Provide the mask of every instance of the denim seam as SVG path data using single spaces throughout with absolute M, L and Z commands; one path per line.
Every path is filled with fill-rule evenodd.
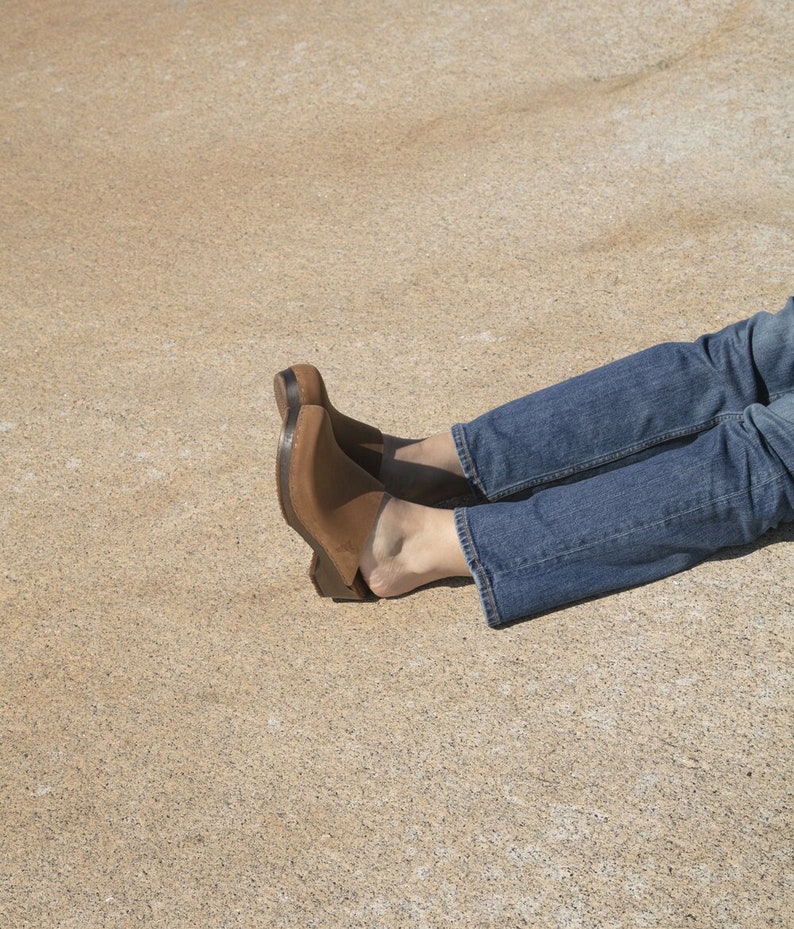
M 669 523 L 714 504 L 747 494 L 752 490 L 756 490 L 787 479 L 785 475 L 779 474 L 757 484 L 751 484 L 741 490 L 710 499 L 707 503 L 687 509 L 666 517 L 655 522 L 643 524 L 609 536 L 605 536 L 593 541 L 538 560 L 519 564 L 503 574 L 511 574 L 561 559 L 574 554 L 585 551 L 610 541 L 626 537 L 645 529 L 649 529 Z
M 493 588 L 487 573 L 478 556 L 474 542 L 469 530 L 468 522 L 464 508 L 458 508 L 455 512 L 455 523 L 459 540 L 468 564 L 472 570 L 486 622 L 492 628 L 501 624 L 501 620 L 494 595 Z
M 741 421 L 744 413 L 727 413 L 713 418 L 697 426 L 675 430 L 652 439 L 626 447 L 610 454 L 581 463 L 575 466 L 542 475 L 500 491 L 490 496 L 485 495 L 485 499 L 495 502 L 523 491 L 550 483 L 618 461 L 651 448 L 685 437 L 698 435 L 723 422 L 730 421 Z

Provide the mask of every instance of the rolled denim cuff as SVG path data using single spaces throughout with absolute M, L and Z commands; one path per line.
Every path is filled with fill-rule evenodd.
M 456 508 L 454 512 L 455 526 L 460 544 L 469 569 L 475 582 L 484 616 L 488 625 L 493 628 L 498 627 L 504 623 L 499 614 L 492 585 L 486 570 L 480 561 L 471 535 L 469 531 L 466 508 Z
M 458 423 L 452 426 L 451 431 L 463 473 L 471 488 L 473 496 L 477 502 L 487 502 L 488 499 L 483 485 L 478 475 L 468 444 L 463 424 Z

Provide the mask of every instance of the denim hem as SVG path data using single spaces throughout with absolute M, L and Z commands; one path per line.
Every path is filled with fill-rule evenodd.
M 487 502 L 488 498 L 478 474 L 468 447 L 463 424 L 458 423 L 452 426 L 451 432 L 463 473 L 471 488 L 474 498 L 479 502 Z
M 498 627 L 504 623 L 499 614 L 492 586 L 486 572 L 477 555 L 471 535 L 469 531 L 465 508 L 456 508 L 454 512 L 455 526 L 460 544 L 477 589 L 481 606 L 487 625 L 492 628 Z

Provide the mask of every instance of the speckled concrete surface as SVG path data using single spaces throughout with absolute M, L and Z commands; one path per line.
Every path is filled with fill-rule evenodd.
M 431 2 L 379 0 L 173 0 L 8 0 L 0 5 L 1 362 L 2 696 L 0 751 L 0 925 L 11 927 L 522 927 L 782 927 L 792 925 L 791 529 L 665 582 L 574 607 L 497 633 L 485 628 L 472 586 L 440 586 L 394 602 L 339 606 L 317 598 L 306 578 L 307 550 L 281 522 L 272 480 L 278 422 L 271 394 L 272 372 L 296 360 L 319 364 L 340 407 L 402 435 L 434 431 L 515 396 L 666 338 L 691 338 L 763 308 L 779 309 L 792 288 L 792 9 L 786 1 Z

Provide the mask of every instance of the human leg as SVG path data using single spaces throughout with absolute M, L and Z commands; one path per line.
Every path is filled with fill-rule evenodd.
M 790 359 L 794 350 L 794 298 L 777 314 L 762 313 L 691 343 L 665 343 L 499 407 L 468 424 L 416 441 L 385 436 L 380 478 L 391 495 L 427 504 L 474 491 L 482 499 L 493 501 L 562 481 L 579 479 L 657 453 L 660 449 L 688 440 L 724 420 L 739 419 L 750 403 L 765 403 L 792 387 Z
M 756 404 L 745 411 L 741 420 L 725 422 L 690 444 L 584 481 L 543 489 L 528 500 L 449 510 L 439 510 L 387 498 L 362 554 L 361 572 L 377 596 L 396 596 L 443 577 L 474 575 L 487 621 L 492 627 L 583 599 L 655 580 L 691 567 L 723 547 L 748 543 L 781 522 L 794 520 L 794 392 L 765 407 Z
M 722 422 L 741 419 L 743 409 L 754 403 L 765 404 L 794 387 L 791 360 L 794 355 L 794 297 L 776 314 L 762 313 L 691 343 L 664 343 L 562 383 L 511 402 L 467 423 L 454 426 L 452 432 L 464 473 L 481 499 L 496 501 L 552 484 L 579 479 L 625 464 L 677 442 L 690 439 Z

